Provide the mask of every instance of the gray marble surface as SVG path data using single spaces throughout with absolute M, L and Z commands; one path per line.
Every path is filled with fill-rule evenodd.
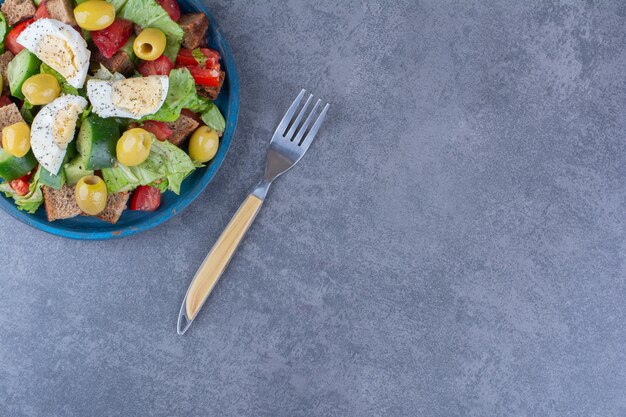
M 504 416 L 626 416 L 626 223 L 625 136 L 626 6 L 621 1 L 323 1 L 210 2 L 237 56 L 241 81 L 241 115 L 235 142 L 225 164 L 203 195 L 183 214 L 155 230 L 125 240 L 89 243 L 64 240 L 36 231 L 0 212 L 0 415 L 7 416 Z M 193 273 L 260 173 L 269 136 L 291 98 L 303 86 L 332 101 L 331 115 L 318 141 L 299 166 L 279 181 L 242 247 L 191 331 L 182 338 L 174 330 L 179 304 Z

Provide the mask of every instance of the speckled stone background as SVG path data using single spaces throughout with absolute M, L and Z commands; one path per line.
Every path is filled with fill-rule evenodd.
M 225 164 L 201 198 L 180 216 L 151 232 L 120 241 L 85 243 L 48 236 L 0 213 L 0 415 L 5 416 L 463 416 L 626 416 L 626 134 L 626 4 L 620 1 L 286 1 L 208 1 L 211 5 L 236 53 L 241 79 L 241 114 L 236 139 Z M 177 336 L 174 325 L 182 297 L 195 270 L 260 173 L 269 136 L 287 105 L 302 86 L 332 101 L 331 114 L 316 144 L 297 168 L 278 181 L 252 230 L 198 320 L 186 336 Z

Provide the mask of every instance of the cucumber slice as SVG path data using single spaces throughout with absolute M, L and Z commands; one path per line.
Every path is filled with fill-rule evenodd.
M 117 142 L 120 137 L 119 127 L 114 119 L 106 118 L 101 118 L 95 114 L 90 116 L 82 123 L 77 140 L 77 150 L 85 164 L 86 169 L 97 170 L 114 166 L 115 160 Z
M 24 49 L 14 57 L 7 67 L 7 76 L 11 93 L 15 97 L 22 100 L 25 98 L 21 90 L 23 83 L 30 77 L 40 72 L 41 61 L 36 56 L 25 49 Z
M 57 176 L 52 174 L 41 165 L 40 170 L 39 183 L 43 184 L 58 190 L 62 188 L 65 183 L 65 177 L 64 170 L 61 170 Z
M 32 151 L 23 157 L 19 158 L 12 156 L 0 148 L 0 177 L 5 179 L 7 181 L 12 181 L 25 175 L 33 169 L 37 165 L 37 161 Z
M 93 175 L 94 171 L 86 168 L 86 164 L 79 155 L 70 162 L 64 166 L 64 172 L 67 185 L 72 186 L 76 185 L 80 179 L 84 177 L 84 176 Z

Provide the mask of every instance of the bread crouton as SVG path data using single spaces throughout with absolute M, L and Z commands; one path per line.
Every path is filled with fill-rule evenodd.
M 181 114 L 178 120 L 174 122 L 167 123 L 168 128 L 174 133 L 166 139 L 171 143 L 177 146 L 181 147 L 185 141 L 199 126 L 199 122 L 188 116 Z
M 82 212 L 76 201 L 75 194 L 75 187 L 64 185 L 61 189 L 57 190 L 48 186 L 43 186 L 42 189 L 44 196 L 44 202 L 45 210 L 47 215 L 48 221 L 52 222 L 56 220 L 67 219 L 75 217 L 81 214 Z
M 12 104 L 0 107 L 0 131 L 5 127 L 10 126 L 16 123 L 21 122 L 25 122 L 21 115 L 16 105 L 17 104 L 12 103 Z
M 114 194 L 108 196 L 105 210 L 96 216 L 100 219 L 112 224 L 116 224 L 126 208 L 129 199 L 130 193 L 128 192 L 122 192 Z
M 9 63 L 15 56 L 9 51 L 5 51 L 0 57 L 0 75 L 2 78 L 3 84 L 3 91 L 0 93 L 9 92 L 9 83 L 7 75 L 7 68 Z
M 25 19 L 33 17 L 36 11 L 36 8 L 31 0 L 5 0 L 0 9 L 6 18 L 8 25 L 12 26 L 21 21 Z
M 99 64 L 101 64 L 113 73 L 116 72 L 123 74 L 123 75 L 128 76 L 132 74 L 134 70 L 134 65 L 128 55 L 125 51 L 121 50 L 116 53 L 110 58 L 107 59 L 97 48 L 93 55 L 93 60 L 96 64 L 96 68 L 99 68 Z
M 47 0 L 45 5 L 49 15 L 50 15 L 50 18 L 58 20 L 71 26 L 78 26 L 74 16 L 74 7 L 73 0 Z
M 183 47 L 189 49 L 194 49 L 205 45 L 206 43 L 207 32 L 209 27 L 209 22 L 207 16 L 203 13 L 190 13 L 186 14 L 183 14 L 178 22 L 184 32 Z

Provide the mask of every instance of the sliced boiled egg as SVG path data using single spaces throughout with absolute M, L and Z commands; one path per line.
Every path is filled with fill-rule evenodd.
M 67 149 L 68 144 L 73 140 L 78 118 L 88 104 L 87 100 L 83 97 L 71 95 L 63 95 L 42 108 L 34 119 L 31 128 L 31 148 L 38 162 L 53 175 L 57 175 L 63 163 Z
M 162 106 L 167 96 L 169 88 L 169 76 L 152 76 L 132 78 L 115 81 L 107 81 L 95 79 L 90 79 L 87 83 L 87 95 L 93 106 L 93 111 L 101 117 L 116 117 L 138 119 L 156 113 Z
M 72 27 L 60 21 L 52 19 L 39 19 L 27 27 L 17 38 L 17 43 L 23 46 L 52 68 L 58 72 L 67 80 L 68 84 L 76 88 L 82 88 L 86 80 L 91 54 L 81 34 Z

